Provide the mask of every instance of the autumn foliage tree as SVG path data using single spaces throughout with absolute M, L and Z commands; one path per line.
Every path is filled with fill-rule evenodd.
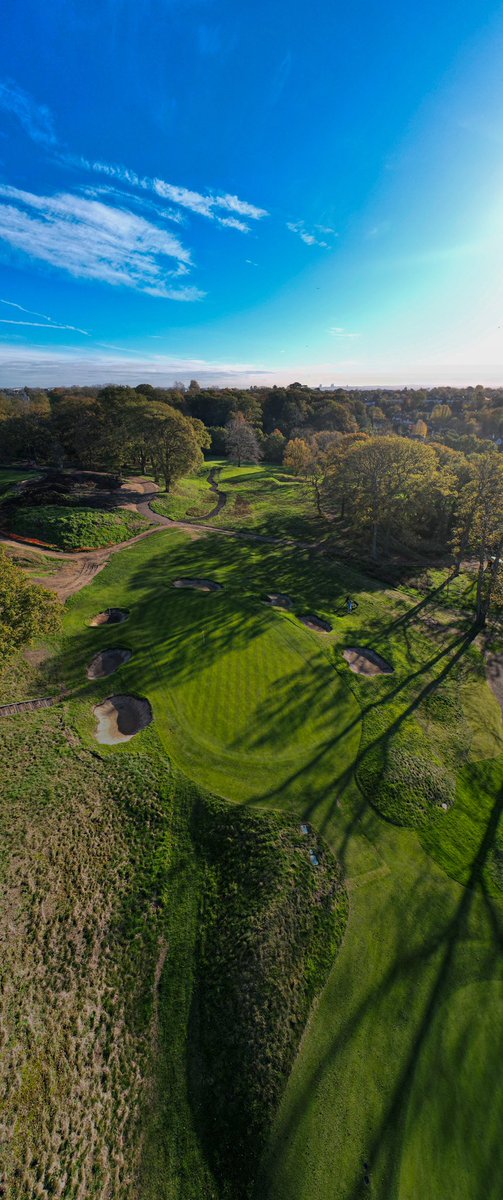
M 60 608 L 56 596 L 43 587 L 30 582 L 23 570 L 10 558 L 4 549 L 0 547 L 0 668 L 10 655 L 34 637 L 50 636 L 58 630 L 60 622 Z

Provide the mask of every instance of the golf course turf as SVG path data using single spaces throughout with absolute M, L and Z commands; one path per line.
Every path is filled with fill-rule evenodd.
M 99 746 L 101 762 L 170 761 L 181 790 L 174 828 L 179 839 L 178 869 L 168 887 L 171 909 L 168 953 L 159 992 L 159 1039 L 166 1038 L 157 1069 L 157 1108 L 146 1128 L 139 1200 L 243 1200 L 229 1147 L 204 1154 L 211 1134 L 211 1086 L 228 1077 L 214 1065 L 225 1050 L 205 1035 L 210 1062 L 197 1097 L 189 1085 L 203 1060 L 193 1061 L 188 1030 L 215 1017 L 218 988 L 207 958 L 230 970 L 229 950 L 217 941 L 219 911 L 243 922 L 260 874 L 238 870 L 245 839 L 260 846 L 259 826 L 234 824 L 225 813 L 278 823 L 267 836 L 271 861 L 285 853 L 282 880 L 297 868 L 294 830 L 307 823 L 318 846 L 326 844 L 343 870 L 349 902 L 343 941 L 334 961 L 315 972 L 317 997 L 311 1011 L 272 1124 L 254 1186 L 256 1200 L 420 1200 L 501 1200 L 503 1173 L 503 1097 L 499 1067 L 503 1038 L 503 833 L 503 732 L 499 707 L 486 682 L 481 649 L 467 613 L 456 606 L 461 584 L 444 572 L 430 598 L 411 588 L 395 591 L 347 566 L 307 550 L 240 542 L 210 532 L 194 541 L 176 529 L 159 532 L 115 555 L 103 571 L 66 605 L 60 668 L 72 696 L 65 706 L 86 751 L 96 750 L 94 708 L 111 695 L 107 679 L 85 679 L 92 655 L 112 649 L 118 636 L 112 625 L 91 628 L 94 615 L 117 607 L 129 611 L 126 639 L 133 655 L 120 669 L 120 692 L 149 701 L 154 722 L 125 745 Z M 352 672 L 342 653 L 346 646 L 374 654 L 394 668 L 369 680 Z M 216 580 L 223 586 L 213 597 L 172 586 L 177 579 Z M 206 978 L 212 981 L 206 1014 L 190 1008 Z M 198 792 L 216 795 L 203 811 L 213 815 L 207 830 L 198 815 Z M 316 613 L 329 629 L 321 635 L 301 622 L 305 613 Z M 212 867 L 210 849 L 217 827 L 225 855 Z M 291 597 L 293 609 L 264 605 L 264 595 Z M 292 964 L 304 961 L 292 930 L 288 953 Z M 358 611 L 341 616 L 347 592 L 358 597 Z M 225 1128 L 225 1095 L 218 1091 L 218 1129 Z M 270 923 L 261 912 L 255 931 L 263 962 L 262 924 Z M 231 1005 L 225 1021 L 240 1020 L 241 1005 Z M 196 825 L 187 832 L 184 802 Z M 270 984 L 261 976 L 262 1002 Z

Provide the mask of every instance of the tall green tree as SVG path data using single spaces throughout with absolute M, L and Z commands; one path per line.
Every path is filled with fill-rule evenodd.
M 353 443 L 344 459 L 335 468 L 341 477 L 339 482 L 348 497 L 352 516 L 360 532 L 368 529 L 370 536 L 370 549 L 373 558 L 378 559 L 384 538 L 388 541 L 391 532 L 397 531 L 401 536 L 419 520 L 420 511 L 426 503 L 428 492 L 437 476 L 437 458 L 431 447 L 402 437 L 391 435 L 370 437 Z
M 149 405 L 148 423 L 146 427 L 146 436 L 148 440 L 149 454 L 155 473 L 163 478 L 166 491 L 170 491 L 173 485 L 178 479 L 201 466 L 203 461 L 202 450 L 210 446 L 211 440 L 209 433 L 201 421 L 186 416 L 169 405 L 155 402 Z

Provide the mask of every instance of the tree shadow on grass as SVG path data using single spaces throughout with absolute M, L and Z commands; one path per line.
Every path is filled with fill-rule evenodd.
M 407 1011 L 407 991 L 410 995 L 410 1013 L 417 1007 L 416 991 L 427 968 L 432 979 L 424 989 L 424 999 L 419 1016 L 405 1044 L 397 1072 L 376 1127 L 366 1139 L 364 1153 L 371 1179 L 375 1171 L 386 1178 L 381 1196 L 395 1194 L 400 1170 L 400 1146 L 404 1136 L 409 1103 L 421 1054 L 438 1013 L 464 979 L 460 979 L 457 951 L 470 946 L 469 973 L 476 979 L 494 976 L 494 950 L 490 944 L 474 950 L 471 916 L 474 905 L 482 900 L 494 941 L 500 948 L 503 944 L 502 917 L 484 885 L 484 870 L 503 811 L 503 788 L 495 799 L 491 814 L 473 859 L 468 883 L 449 913 L 444 912 L 440 896 L 432 894 L 430 880 L 415 880 L 411 909 L 403 906 L 401 928 L 396 928 L 396 903 L 391 902 L 390 920 L 395 922 L 396 938 L 391 964 L 375 986 L 370 987 L 349 1017 L 340 1023 L 337 1036 L 299 1089 L 280 1130 L 281 1144 L 286 1146 L 294 1136 L 297 1124 L 310 1103 L 310 1097 L 325 1086 L 324 1081 L 350 1040 L 358 1035 L 369 1015 L 388 1005 L 388 1019 L 396 1018 L 394 989 L 400 985 L 404 991 L 403 1000 Z M 494 1183 L 494 1164 L 488 1154 L 486 1166 L 473 1181 L 472 1200 L 483 1200 L 498 1193 L 488 1189 L 488 1182 Z M 353 1182 L 342 1191 L 333 1192 L 342 1200 L 359 1200 L 365 1193 L 363 1169 L 355 1166 Z M 427 927 L 430 913 L 430 927 L 438 931 L 418 940 L 418 913 Z M 465 1048 L 462 1038 L 457 1047 L 459 1068 L 464 1060 Z M 267 1195 L 267 1177 L 272 1165 L 266 1163 L 261 1195 Z M 394 1037 L 393 1058 L 400 1054 L 400 1037 Z M 492 1086 L 499 1089 L 499 1072 L 493 1072 Z M 337 1184 L 337 1164 L 334 1160 L 334 1188 Z M 483 1099 L 489 1106 L 493 1097 L 487 1096 Z M 295 1180 L 302 1188 L 302 1177 Z

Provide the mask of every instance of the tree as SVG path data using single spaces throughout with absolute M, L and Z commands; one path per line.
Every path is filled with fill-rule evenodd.
M 262 456 L 256 432 L 252 426 L 246 420 L 242 412 L 238 412 L 227 422 L 225 438 L 228 457 L 240 467 L 243 461 L 257 463 Z
M 276 428 L 265 437 L 263 445 L 263 453 L 266 461 L 279 464 L 283 462 L 284 452 L 286 444 L 286 439 L 282 432 Z
M 1 663 L 30 639 L 55 633 L 60 625 L 60 608 L 56 596 L 40 585 L 31 583 L 21 568 L 17 566 L 2 547 L 0 547 L 0 659 Z
M 428 432 L 428 428 L 424 420 L 419 417 L 413 426 L 411 432 L 416 436 L 421 438 L 425 438 Z
M 343 475 L 342 486 L 349 499 L 355 524 L 361 529 L 369 528 L 372 558 L 378 558 L 380 540 L 385 531 L 387 540 L 393 528 L 402 533 L 416 519 L 436 478 L 437 460 L 434 451 L 428 446 L 397 436 L 374 436 L 354 443 L 338 469 Z
M 294 474 L 301 476 L 307 476 L 313 464 L 313 452 L 311 447 L 305 439 L 299 438 L 293 438 L 287 444 L 284 456 L 284 466 Z
M 166 491 L 169 492 L 173 484 L 180 478 L 201 465 L 203 461 L 202 449 L 209 446 L 211 441 L 209 433 L 200 421 L 187 417 L 171 406 L 157 402 L 150 404 L 146 435 L 149 447 L 149 456 L 153 464 L 155 474 L 163 477 Z
M 476 619 L 481 626 L 485 625 L 493 600 L 500 597 L 502 581 L 503 530 L 503 462 L 498 453 L 491 452 L 474 456 L 470 461 L 470 479 L 461 490 L 458 508 L 458 521 L 454 536 L 453 543 L 458 563 L 467 552 L 474 554 L 478 561 L 476 596 Z
M 330 447 L 335 435 L 329 434 L 319 434 L 318 438 L 312 437 L 309 442 L 301 438 L 292 438 L 285 449 L 284 465 L 295 474 L 304 478 L 312 489 L 317 515 L 323 516 L 321 500 L 321 492 L 330 459 Z M 324 445 L 323 438 L 328 438 L 328 444 Z

